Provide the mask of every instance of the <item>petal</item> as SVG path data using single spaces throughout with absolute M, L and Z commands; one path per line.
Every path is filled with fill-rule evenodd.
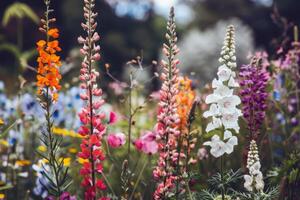
M 227 130 L 224 132 L 224 140 L 228 139 L 232 137 L 232 135 L 231 131 Z
M 233 87 L 239 87 L 239 83 L 235 81 L 233 77 L 232 77 L 229 79 L 228 86 Z

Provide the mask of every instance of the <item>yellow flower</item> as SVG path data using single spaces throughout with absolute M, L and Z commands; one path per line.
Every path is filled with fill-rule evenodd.
M 80 164 L 84 164 L 85 163 L 90 161 L 87 159 L 85 159 L 78 157 L 77 160 Z
M 52 130 L 54 134 L 65 136 L 76 138 L 83 138 L 82 136 L 74 131 L 60 128 L 56 127 L 55 126 Z
M 70 148 L 68 149 L 69 153 L 73 153 L 73 154 L 77 153 L 77 149 L 75 148 Z
M 42 145 L 38 146 L 38 149 L 37 147 L 38 151 L 42 152 L 46 152 L 47 150 L 47 148 L 45 146 Z
M 3 125 L 4 125 L 4 121 L 0 118 L 0 126 Z
M 69 157 L 65 158 L 60 158 L 59 161 L 61 162 L 63 159 L 63 164 L 65 167 L 69 167 L 71 163 L 71 158 Z
M 26 166 L 31 164 L 31 161 L 27 160 L 17 160 L 15 164 L 22 167 L 22 166 Z
M 41 158 L 41 164 L 45 164 L 49 162 L 47 159 L 43 158 L 42 160 Z
M 5 194 L 0 193 L 0 199 L 4 199 L 5 198 Z
M 5 140 L 1 139 L 0 142 L 0 144 L 7 147 L 8 146 L 8 142 Z

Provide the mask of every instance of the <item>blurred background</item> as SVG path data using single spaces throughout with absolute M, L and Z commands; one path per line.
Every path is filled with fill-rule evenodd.
M 178 29 L 181 65 L 181 72 L 191 76 L 202 84 L 211 80 L 218 66 L 217 59 L 221 48 L 226 26 L 233 23 L 236 27 L 236 40 L 239 64 L 247 63 L 247 57 L 256 50 L 264 50 L 268 52 L 277 51 L 278 41 L 273 38 L 286 38 L 292 25 L 300 23 L 300 0 L 171 0 L 96 0 L 99 24 L 98 31 L 102 37 L 100 44 L 102 48 L 102 60 L 97 67 L 103 72 L 105 63 L 109 63 L 113 75 L 121 79 L 125 77 L 126 72 L 125 63 L 139 55 L 144 66 L 151 66 L 152 60 L 159 60 L 161 56 L 160 50 L 164 37 L 166 22 L 170 6 L 175 6 Z M 38 32 L 39 18 L 43 15 L 44 5 L 42 0 L 18 0 L 0 0 L 0 80 L 4 81 L 9 92 L 17 91 L 20 80 L 33 81 L 35 75 L 34 70 L 36 63 L 35 42 L 44 37 Z M 80 64 L 79 46 L 76 39 L 82 32 L 81 24 L 83 0 L 53 0 L 52 4 L 57 20 L 56 24 L 61 33 L 60 41 L 63 51 L 61 55 L 64 62 L 62 70 L 64 75 L 64 83 L 68 83 L 73 78 L 78 76 Z M 156 71 L 157 65 L 144 73 L 150 73 Z

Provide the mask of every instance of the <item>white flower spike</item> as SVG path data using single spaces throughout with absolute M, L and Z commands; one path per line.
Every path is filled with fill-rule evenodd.
M 206 145 L 211 146 L 211 154 L 215 157 L 220 157 L 225 153 L 229 154 L 233 152 L 234 146 L 238 144 L 237 137 L 232 135 L 232 131 L 238 133 L 240 128 L 238 122 L 239 117 L 242 115 L 241 110 L 236 107 L 241 103 L 240 98 L 236 95 L 234 95 L 234 89 L 240 86 L 235 79 L 236 74 L 233 70 L 236 66 L 235 48 L 234 35 L 234 27 L 229 25 L 227 32 L 219 61 L 221 65 L 218 69 L 217 76 L 219 77 L 215 79 L 212 82 L 213 93 L 207 96 L 204 103 L 210 104 L 209 110 L 203 113 L 203 117 L 207 118 L 212 116 L 212 121 L 207 125 L 206 132 L 209 132 L 213 130 L 218 129 L 223 127 L 224 134 L 224 138 L 220 140 L 220 136 L 215 135 L 212 137 L 212 141 L 206 142 L 203 144 Z

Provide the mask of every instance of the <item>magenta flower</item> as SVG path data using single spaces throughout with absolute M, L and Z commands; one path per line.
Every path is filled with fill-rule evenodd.
M 117 148 L 124 145 L 126 142 L 126 138 L 125 134 L 121 133 L 117 133 L 113 134 L 109 134 L 107 138 L 107 141 L 110 147 L 115 148 Z
M 147 131 L 141 136 L 141 137 L 134 142 L 135 147 L 139 150 L 147 154 L 151 154 L 150 155 L 157 153 L 158 149 L 158 144 L 156 140 L 157 140 L 157 134 L 155 132 Z
M 266 102 L 268 95 L 266 91 L 267 84 L 268 80 L 268 75 L 266 71 L 262 69 L 261 64 L 260 66 L 255 58 L 254 60 L 250 65 L 246 65 L 242 66 L 239 74 L 241 79 L 240 84 L 242 89 L 240 93 L 243 106 L 242 111 L 245 119 L 247 123 L 250 134 L 251 139 L 256 139 L 259 133 L 259 130 L 264 120 L 265 115 L 265 111 L 267 107 Z
M 109 120 L 109 124 L 115 124 L 117 122 L 118 118 L 116 113 L 114 112 L 110 112 Z

